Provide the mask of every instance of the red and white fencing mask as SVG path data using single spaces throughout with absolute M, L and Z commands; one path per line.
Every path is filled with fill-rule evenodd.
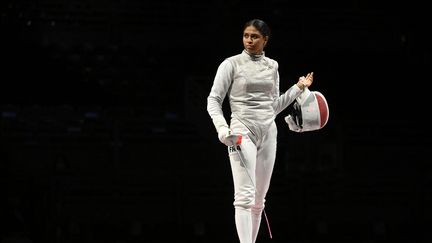
M 311 91 L 306 87 L 304 91 L 293 103 L 293 108 L 289 115 L 285 117 L 285 120 L 288 125 L 290 130 L 297 132 L 301 132 L 318 130 L 322 128 L 327 124 L 329 117 L 329 111 L 328 104 L 324 96 L 320 92 L 316 91 Z

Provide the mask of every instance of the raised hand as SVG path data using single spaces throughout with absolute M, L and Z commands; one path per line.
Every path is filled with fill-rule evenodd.
M 305 76 L 300 77 L 298 83 L 297 81 L 297 85 L 298 85 L 300 89 L 303 89 L 310 86 L 312 84 L 313 80 L 313 72 L 311 72 L 307 74 L 305 78 Z

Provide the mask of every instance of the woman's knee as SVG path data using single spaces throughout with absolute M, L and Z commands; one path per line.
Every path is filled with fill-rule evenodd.
M 242 196 L 244 197 L 235 197 L 234 203 L 233 203 L 236 208 L 250 209 L 254 206 L 255 202 L 254 198 L 252 197 Z
M 251 207 L 251 211 L 256 214 L 260 214 L 264 209 L 264 205 L 262 204 L 255 204 Z

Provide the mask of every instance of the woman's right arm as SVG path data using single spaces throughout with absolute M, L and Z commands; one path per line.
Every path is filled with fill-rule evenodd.
M 226 58 L 219 66 L 216 73 L 210 93 L 207 99 L 207 110 L 218 133 L 222 127 L 229 128 L 228 124 L 223 114 L 222 108 L 222 104 L 231 86 L 232 80 L 233 80 L 234 70 L 232 63 Z

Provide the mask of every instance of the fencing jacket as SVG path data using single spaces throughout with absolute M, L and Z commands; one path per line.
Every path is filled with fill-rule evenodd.
M 279 80 L 278 63 L 273 59 L 266 57 L 264 53 L 260 55 L 251 55 L 244 49 L 242 53 L 226 58 L 218 67 L 210 93 L 207 99 L 207 110 L 217 131 L 223 126 L 229 127 L 223 114 L 222 107 L 223 101 L 228 94 L 231 111 L 231 118 L 236 118 L 248 128 L 254 136 L 258 139 L 265 135 L 267 130 L 274 120 L 276 116 L 297 98 L 301 94 L 302 90 L 295 84 L 282 94 L 280 94 L 279 85 Z

